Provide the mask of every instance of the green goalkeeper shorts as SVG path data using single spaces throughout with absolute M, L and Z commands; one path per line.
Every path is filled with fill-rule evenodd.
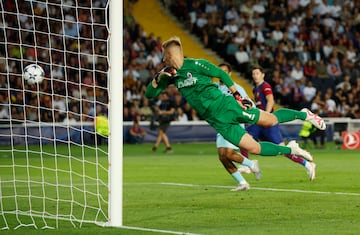
M 238 147 L 241 139 L 246 132 L 246 130 L 238 123 L 244 123 L 255 124 L 259 121 L 260 111 L 258 108 L 252 108 L 244 110 L 232 96 L 224 96 L 221 98 L 216 100 L 211 106 L 208 110 L 203 117 L 211 126 L 227 140 Z

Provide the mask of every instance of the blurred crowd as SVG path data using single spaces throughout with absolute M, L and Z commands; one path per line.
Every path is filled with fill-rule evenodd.
M 261 65 L 265 70 L 267 75 L 266 79 L 272 86 L 277 103 L 283 106 L 298 109 L 307 107 L 325 117 L 343 117 L 360 118 L 360 10 L 360 1 L 317 0 L 162 0 L 163 5 L 201 40 L 205 47 L 214 51 L 251 82 L 250 68 L 254 65 Z M 95 114 L 107 115 L 108 89 L 108 77 L 106 11 L 102 8 L 107 4 L 106 0 L 93 1 L 91 7 L 87 1 L 75 4 L 73 0 L 63 0 L 62 4 L 21 1 L 4 0 L 0 23 L 4 29 L 0 33 L 0 121 L 10 117 L 17 120 L 40 121 L 49 122 L 53 120 L 61 122 L 92 121 Z M 144 94 L 147 85 L 157 71 L 164 66 L 162 62 L 161 39 L 152 32 L 146 32 L 132 15 L 132 1 L 128 0 L 124 5 L 123 56 L 123 81 L 124 121 L 150 121 L 158 100 L 147 100 Z M 173 120 L 188 121 L 201 119 L 173 85 L 165 89 L 176 108 Z M 23 68 L 34 61 L 43 67 L 47 77 L 39 87 L 26 85 L 20 75 Z
M 156 115 L 156 107 L 161 101 L 158 99 L 147 99 L 144 95 L 146 87 L 156 73 L 164 67 L 162 60 L 162 42 L 161 38 L 155 36 L 153 32 L 147 33 L 132 15 L 132 4 L 130 4 L 124 13 L 124 48 L 123 73 L 124 89 L 123 96 L 124 106 L 123 113 L 124 121 L 151 121 L 152 117 Z M 194 109 L 192 109 L 185 99 L 181 95 L 174 85 L 170 85 L 165 91 L 173 103 L 176 111 L 172 118 L 173 120 L 182 121 L 191 121 L 200 119 Z
M 191 0 L 163 0 L 163 4 L 167 6 L 174 15 L 190 29 L 192 33 L 199 37 L 206 47 L 215 51 L 223 58 L 232 64 L 235 70 L 239 71 L 243 76 L 251 81 L 251 67 L 255 65 L 263 66 L 267 74 L 266 80 L 272 85 L 277 103 L 281 105 L 295 109 L 307 107 L 325 117 L 343 117 L 360 118 L 360 10 L 360 1 L 340 0 Z
M 108 93 L 107 95 L 108 77 L 107 45 L 108 31 L 106 24 L 106 8 L 107 0 L 77 2 L 72 0 L 46 2 L 42 1 L 24 1 L 2 0 L 0 16 L 0 23 L 1 27 L 0 36 L 0 121 L 5 123 L 9 120 L 21 122 L 25 121 L 32 122 L 64 122 L 93 121 L 94 115 L 107 114 Z M 24 67 L 35 62 L 44 69 L 46 78 L 39 86 L 26 84 L 21 75 Z

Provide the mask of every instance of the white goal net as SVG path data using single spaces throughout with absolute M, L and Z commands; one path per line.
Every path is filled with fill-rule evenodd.
M 0 174 L 0 229 L 10 229 L 26 226 L 32 226 L 36 228 L 57 228 L 63 223 L 70 223 L 77 228 L 84 223 L 95 223 L 100 224 L 109 222 L 109 215 L 108 156 L 107 118 L 109 114 L 109 68 L 109 0 L 0 0 Z M 45 79 L 39 84 L 29 85 L 22 78 L 22 71 L 28 64 L 36 64 L 42 67 L 45 72 Z

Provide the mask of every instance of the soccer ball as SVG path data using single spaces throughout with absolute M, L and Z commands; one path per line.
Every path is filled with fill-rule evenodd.
M 23 75 L 22 75 L 24 80 L 30 85 L 36 84 L 40 84 L 43 80 L 45 75 L 44 70 L 39 65 L 35 64 L 30 64 L 24 68 Z

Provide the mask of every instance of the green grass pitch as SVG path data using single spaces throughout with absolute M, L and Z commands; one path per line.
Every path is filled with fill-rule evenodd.
M 317 167 L 317 176 L 315 182 L 309 182 L 305 169 L 282 156 L 274 157 L 250 156 L 259 160 L 263 175 L 261 181 L 256 181 L 253 175 L 245 175 L 251 186 L 251 190 L 242 192 L 230 192 L 236 183 L 224 169 L 217 157 L 215 143 L 190 143 L 188 144 L 173 144 L 174 153 L 165 155 L 161 146 L 156 153 L 151 152 L 151 144 L 133 145 L 124 145 L 123 225 L 133 228 L 147 228 L 153 231 L 144 231 L 132 229 L 103 228 L 92 224 L 85 224 L 80 228 L 75 228 L 67 221 L 60 222 L 59 229 L 38 230 L 30 227 L 0 231 L 1 234 L 160 234 L 160 230 L 201 234 L 315 234 L 360 234 L 360 150 L 344 151 L 329 143 L 326 149 L 309 149 L 314 156 Z M 7 165 L 11 160 L 0 147 L 0 165 Z M 67 169 L 69 161 L 65 157 L 57 162 L 57 168 Z M 7 215 L 7 222 L 13 227 L 17 225 L 16 217 Z M 0 166 L 0 177 L 3 179 L 11 177 L 11 172 L 3 171 Z M 68 150 L 65 145 L 56 149 L 66 155 Z M 81 168 L 75 160 L 71 165 L 75 171 Z M 44 161 L 53 162 L 53 157 L 44 155 Z M 99 161 L 106 166 L 107 158 L 101 156 Z M 18 155 L 16 160 L 20 163 L 27 158 Z M 32 160 L 36 166 L 37 155 L 33 153 Z M 88 164 L 89 174 L 93 174 L 93 166 Z M 0 213 L 0 228 L 5 224 Z M 91 151 L 86 154 L 86 158 L 93 158 Z M 52 146 L 47 146 L 45 151 L 51 151 Z M 82 195 L 75 195 L 81 201 Z M 34 177 L 38 173 L 34 169 Z M 21 204 L 27 200 L 19 200 Z M 105 180 L 107 175 L 101 175 Z M 55 192 L 48 192 L 50 196 Z M 73 150 L 72 154 L 78 150 Z

